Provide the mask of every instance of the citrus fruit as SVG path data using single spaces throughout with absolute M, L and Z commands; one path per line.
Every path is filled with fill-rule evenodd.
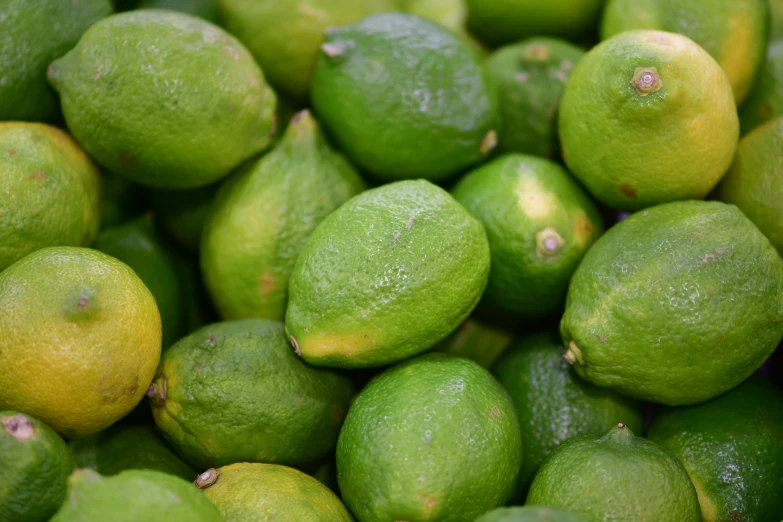
M 4 196 L 0 201 L 0 271 L 30 253 L 43 247 L 61 245 L 88 246 L 97 235 L 100 222 L 100 178 L 97 168 L 74 140 L 65 132 L 46 124 L 14 122 L 0 122 L 0 191 Z
M 91 469 L 75 470 L 71 477 L 68 498 L 50 522 L 108 522 L 133 521 L 156 522 L 186 521 L 193 522 L 222 522 L 223 520 L 216 507 L 192 484 L 178 477 L 157 471 L 147 470 L 127 470 L 111 477 L 104 477 Z
M 84 0 L 77 2 L 64 2 L 60 0 L 5 0 L 0 7 L 0 32 L 3 36 L 0 48 L 0 63 L 4 64 L 0 71 L 0 120 L 45 121 L 54 121 L 60 118 L 59 102 L 56 95 L 46 81 L 46 68 L 51 61 L 63 55 L 75 45 L 81 36 L 91 25 L 112 12 L 112 6 L 108 0 Z
M 770 5 L 771 29 L 770 35 L 771 39 L 777 39 L 783 37 L 783 0 L 769 0 Z
M 115 475 L 129 469 L 144 469 L 161 471 L 192 482 L 198 474 L 176 454 L 163 439 L 155 427 L 143 425 L 116 425 L 105 430 L 86 437 L 70 441 L 69 445 L 78 467 L 92 469 L 105 476 Z
M 466 40 L 433 21 L 409 14 L 391 13 L 367 17 L 355 24 L 327 31 L 312 82 L 312 105 L 324 125 L 339 146 L 355 164 L 383 180 L 394 180 L 414 178 L 444 179 L 485 158 L 497 144 L 499 119 L 495 97 L 487 74 L 476 52 Z
M 586 522 L 586 519 L 581 516 L 559 508 L 555 508 L 538 506 L 527 506 L 523 507 L 508 507 L 498 508 L 487 513 L 476 519 L 475 522 Z
M 500 327 L 472 316 L 467 319 L 450 335 L 434 347 L 433 351 L 470 359 L 485 368 L 491 368 L 497 359 L 507 348 L 513 339 L 511 333 Z
M 483 41 L 492 46 L 502 45 L 533 36 L 556 36 L 574 38 L 582 36 L 594 26 L 598 19 L 605 0 L 467 0 L 468 12 L 468 28 Z
M 716 184 L 730 166 L 738 138 L 738 119 L 732 91 L 725 73 L 709 54 L 688 38 L 677 34 L 657 31 L 628 31 L 608 39 L 595 47 L 577 64 L 566 86 L 560 106 L 559 129 L 564 160 L 571 171 L 597 199 L 617 210 L 634 210 L 674 200 L 703 198 Z
M 602 436 L 584 435 L 571 438 L 556 449 L 540 468 L 533 481 L 527 499 L 527 504 L 561 507 L 582 515 L 589 521 L 637 522 L 643 520 L 662 522 L 701 522 L 701 514 L 695 489 L 682 465 L 672 454 L 658 445 L 634 434 L 624 424 L 618 424 Z
M 330 372 L 306 366 L 291 350 L 286 341 L 282 323 L 264 319 L 249 319 L 208 325 L 185 337 L 164 353 L 157 374 L 148 394 L 152 402 L 155 422 L 180 455 L 200 469 L 245 461 L 300 465 L 310 463 L 333 451 L 353 389 L 349 380 Z
M 323 41 L 325 30 L 354 22 L 368 15 L 395 10 L 396 0 L 289 0 L 282 2 L 275 0 L 219 0 L 219 4 L 223 25 L 247 46 L 264 71 L 273 87 L 279 92 L 301 104 L 307 101 L 312 74 L 318 57 L 319 47 Z
M 138 8 L 153 9 L 166 9 L 179 11 L 202 18 L 213 23 L 217 23 L 219 15 L 218 8 L 218 0 L 142 0 Z
M 256 463 L 237 463 L 217 469 L 210 469 L 200 475 L 196 482 L 208 499 L 212 501 L 225 519 L 237 522 L 257 522 L 283 520 L 307 522 L 353 522 L 353 518 L 339 499 L 333 492 L 315 479 L 297 470 L 280 465 Z
M 638 402 L 608 389 L 598 387 L 578 377 L 563 356 L 564 350 L 557 335 L 545 332 L 525 336 L 514 342 L 497 362 L 492 371 L 500 383 L 505 387 L 515 404 L 518 414 L 522 431 L 522 449 L 524 457 L 517 491 L 521 500 L 539 466 L 555 448 L 573 436 L 585 434 L 603 435 L 610 427 L 622 422 L 632 431 L 641 432 L 644 426 L 641 407 Z
M 153 189 L 149 190 L 149 202 L 155 214 L 155 220 L 180 247 L 190 251 L 197 251 L 200 245 L 203 228 L 217 192 L 223 181 L 210 185 L 193 189 L 183 190 Z
M 102 189 L 101 196 L 102 210 L 101 229 L 112 228 L 141 215 L 146 209 L 146 194 L 143 187 L 124 178 L 105 172 L 102 178 Z
M 783 395 L 768 382 L 755 376 L 728 393 L 706 403 L 687 407 L 667 408 L 657 414 L 650 426 L 648 438 L 669 450 L 680 459 L 696 488 L 705 522 L 777 520 L 783 512 L 783 432 Z
M 738 206 L 743 212 L 769 239 L 779 252 L 783 252 L 783 209 L 780 205 L 780 201 L 783 196 L 783 157 L 780 152 L 783 148 L 783 116 L 757 128 L 741 140 L 732 167 L 720 183 L 716 192 L 719 199 Z
M 762 124 L 783 115 L 783 39 L 771 43 L 768 49 L 766 60 L 760 72 L 757 80 L 753 88 L 750 92 L 740 112 L 740 120 L 742 135 L 746 134 Z
M 520 154 L 507 154 L 467 174 L 452 190 L 452 195 L 485 227 L 489 241 L 491 266 L 487 285 L 481 303 L 527 318 L 545 316 L 562 309 L 570 277 L 584 254 L 603 231 L 601 219 L 592 201 L 562 167 L 546 159 Z
M 763 63 L 768 41 L 769 8 L 767 0 L 609 0 L 605 8 L 601 28 L 601 37 L 606 39 L 622 32 L 637 29 L 650 29 L 674 32 L 688 37 L 698 44 L 714 58 L 726 73 L 732 86 L 737 105 L 742 103 L 750 90 Z
M 354 400 L 339 438 L 337 449 L 338 480 L 344 501 L 360 522 L 381 520 L 414 521 L 420 522 L 454 520 L 472 521 L 481 514 L 506 502 L 513 492 L 522 460 L 520 430 L 513 404 L 507 394 L 486 370 L 470 360 L 439 354 L 427 354 L 388 369 L 369 383 Z
M 105 18 L 91 27 L 72 50 L 49 66 L 47 78 L 60 95 L 64 116 L 69 128 L 79 142 L 98 162 L 113 172 L 145 185 L 166 188 L 189 188 L 206 185 L 225 176 L 242 161 L 264 149 L 271 141 L 276 98 L 250 54 L 239 41 L 221 29 L 196 17 L 171 11 L 150 9 L 122 13 Z
M 521 152 L 547 157 L 553 157 L 559 149 L 557 130 L 557 112 L 562 94 L 574 66 L 585 54 L 583 50 L 565 41 L 553 38 L 535 37 L 500 48 L 487 58 L 486 64 L 489 74 L 495 85 L 501 109 L 502 128 L 497 149 L 502 152 Z
M 47 520 L 54 514 L 66 497 L 68 478 L 74 466 L 74 460 L 65 442 L 50 428 L 41 422 L 27 415 L 14 411 L 0 411 L 0 459 L 2 463 L 3 479 L 0 483 L 0 522 L 37 522 Z
M 217 309 L 224 319 L 237 319 L 255 317 L 283 320 L 286 309 L 288 282 L 297 257 L 318 224 L 345 201 L 363 190 L 364 186 L 358 174 L 343 156 L 331 149 L 317 123 L 307 110 L 295 115 L 283 138 L 273 150 L 237 173 L 225 185 L 218 196 L 204 230 L 201 253 L 201 264 L 205 282 Z
M 387 365 L 428 349 L 444 338 L 466 319 L 478 301 L 485 287 L 489 268 L 489 248 L 483 226 L 445 191 L 425 180 L 396 182 L 366 191 L 345 203 L 318 226 L 298 257 L 289 285 L 289 301 L 286 313 L 286 331 L 296 352 L 310 364 L 355 368 Z
M 22 411 L 36 417 L 64 436 L 70 438 L 87 435 L 107 427 L 127 414 L 143 397 L 154 375 L 161 348 L 161 330 L 160 317 L 153 296 L 128 265 L 98 251 L 75 247 L 50 247 L 34 252 L 0 273 L 0 408 Z
M 118 226 L 102 231 L 92 247 L 111 256 L 128 265 L 144 283 L 154 297 L 161 317 L 162 329 L 162 349 L 166 349 L 179 339 L 185 333 L 184 296 L 178 268 L 171 253 L 155 230 L 151 216 L 147 215 L 130 221 Z
M 485 55 L 487 52 L 483 45 L 467 30 L 467 5 L 466 0 L 400 0 L 401 11 L 407 13 L 416 15 L 436 22 L 452 30 L 467 40 L 480 55 Z
M 733 388 L 757 370 L 783 338 L 783 263 L 771 243 L 736 207 L 718 202 L 689 201 L 665 204 L 635 213 L 609 230 L 586 254 L 571 281 L 560 333 L 567 348 L 566 356 L 581 377 L 639 399 L 671 405 L 693 404 L 710 399 Z

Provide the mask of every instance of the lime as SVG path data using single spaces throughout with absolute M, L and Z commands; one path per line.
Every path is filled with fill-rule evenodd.
M 740 112 L 740 122 L 743 135 L 764 123 L 783 115 L 783 39 L 770 44 L 767 54 L 766 61 L 753 88 L 750 92 Z

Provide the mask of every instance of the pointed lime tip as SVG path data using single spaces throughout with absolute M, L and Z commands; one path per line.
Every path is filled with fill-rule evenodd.
M 568 348 L 563 356 L 571 365 L 578 364 L 581 366 L 585 366 L 585 363 L 581 349 L 578 346 L 572 339 L 568 344 Z
M 658 72 L 656 67 L 637 67 L 635 70 L 630 83 L 633 85 L 635 89 L 640 96 L 647 96 L 658 91 L 662 88 L 663 84 L 662 80 Z
M 198 475 L 194 483 L 199 489 L 204 489 L 216 483 L 220 474 L 215 468 L 210 468 L 202 473 Z
M 301 351 L 297 341 L 292 335 L 289 335 L 289 338 L 292 345 L 296 354 L 296 355 L 301 357 Z
M 150 385 L 146 394 L 154 406 L 160 407 L 165 403 L 167 396 L 167 383 L 165 377 L 159 377 L 152 383 Z

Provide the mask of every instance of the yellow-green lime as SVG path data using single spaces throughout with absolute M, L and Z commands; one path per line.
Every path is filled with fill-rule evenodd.
M 623 424 L 618 424 L 602 436 L 584 435 L 573 437 L 558 447 L 540 468 L 533 481 L 527 499 L 526 504 L 561 507 L 582 515 L 589 521 L 637 522 L 641 521 L 670 522 L 702 522 L 698 499 L 694 487 L 681 463 L 669 452 L 658 445 L 634 434 Z
M 348 378 L 323 370 L 310 367 L 294 354 L 286 340 L 282 323 L 264 319 L 247 319 L 239 321 L 217 323 L 203 327 L 181 340 L 165 352 L 149 392 L 156 424 L 170 443 L 187 462 L 200 469 L 240 462 L 269 462 L 297 466 L 309 464 L 333 452 L 353 390 Z
M 142 0 L 138 7 L 148 9 L 166 9 L 179 11 L 202 18 L 208 21 L 215 23 L 219 23 L 219 17 L 218 0 Z
M 173 475 L 157 471 L 147 470 L 127 470 L 110 477 L 105 477 L 90 469 L 75 470 L 71 477 L 68 498 L 50 522 L 113 522 L 128 521 L 161 522 L 186 521 L 191 522 L 224 522 L 217 509 L 199 490 L 195 485 Z
M 466 0 L 399 0 L 402 12 L 417 15 L 436 22 L 450 29 L 468 40 L 480 54 L 484 55 L 488 52 L 484 46 L 467 30 L 467 4 Z
M 69 444 L 78 468 L 90 468 L 105 476 L 115 475 L 129 469 L 142 469 L 155 470 L 177 476 L 192 482 L 197 477 L 197 472 L 181 459 L 163 439 L 159 432 L 154 426 L 140 425 L 116 425 L 105 430 L 86 437 L 70 441 Z
M 771 26 L 770 39 L 776 39 L 783 38 L 783 0 L 769 0 L 770 8 Z
M 270 522 L 287 520 L 301 522 L 353 522 L 353 518 L 337 496 L 328 488 L 315 479 L 297 470 L 281 465 L 254 463 L 237 463 L 216 469 L 212 468 L 199 475 L 196 482 L 208 499 L 214 503 L 225 520 L 235 522 Z
M 473 315 L 467 319 L 447 338 L 435 345 L 433 351 L 470 359 L 485 368 L 491 368 L 495 362 L 508 347 L 512 340 L 512 335 L 508 330 Z
M 732 86 L 737 105 L 741 105 L 753 85 L 759 70 L 762 66 L 769 39 L 769 6 L 767 0 L 609 0 L 605 8 L 601 28 L 601 39 L 606 39 L 625 31 L 643 29 L 667 31 L 681 34 L 691 39 L 707 51 L 725 71 Z
M 499 138 L 498 150 L 502 152 L 514 152 L 527 153 L 545 157 L 552 157 L 560 150 L 557 132 L 557 116 L 560 99 L 573 68 L 584 55 L 585 51 L 568 42 L 554 38 L 534 37 L 498 49 L 487 58 L 486 65 L 498 94 L 502 123 L 502 131 Z
M 557 335 L 553 333 L 540 333 L 525 336 L 514 342 L 494 366 L 492 372 L 508 392 L 516 406 L 522 431 L 522 448 L 524 457 L 518 487 L 518 500 L 522 500 L 538 468 L 548 455 L 559 445 L 574 436 L 586 434 L 602 435 L 612 426 L 622 422 L 632 430 L 641 433 L 644 427 L 641 406 L 637 401 L 605 388 L 601 388 L 580 378 L 563 357 L 565 351 Z
M 783 209 L 780 204 L 783 192 L 783 116 L 757 128 L 741 140 L 732 167 L 722 180 L 716 192 L 717 197 L 722 201 L 736 205 L 767 237 L 778 250 L 783 253 Z
M 466 175 L 452 190 L 452 194 L 485 228 L 489 242 L 491 266 L 488 282 L 481 303 L 527 318 L 546 316 L 563 309 L 569 280 L 584 254 L 604 230 L 596 206 L 563 168 L 547 159 L 521 154 L 509 154 L 500 157 Z
M 565 312 L 559 328 L 567 350 L 566 356 L 581 377 L 639 399 L 670 405 L 697 404 L 732 389 L 758 369 L 783 338 L 783 262 L 771 243 L 736 206 L 716 202 L 690 201 L 664 204 L 638 212 L 611 228 L 587 253 L 571 279 Z
M 429 349 L 448 335 L 468 317 L 485 288 L 490 265 L 489 248 L 484 228 L 447 192 L 424 179 L 387 184 L 355 196 L 326 218 L 316 229 L 298 257 L 289 285 L 289 300 L 286 312 L 286 331 L 296 352 L 311 364 L 352 368 L 385 366 Z
M 753 377 L 733 390 L 709 402 L 689 407 L 666 408 L 656 415 L 649 429 L 648 438 L 669 450 L 680 459 L 696 488 L 705 522 L 778 520 L 783 512 L 783 405 L 783 397 L 777 389 L 763 378 Z
M 356 171 L 344 157 L 330 147 L 318 124 L 307 110 L 294 116 L 283 137 L 273 150 L 237 173 L 222 187 L 204 228 L 201 250 L 201 264 L 205 282 L 216 308 L 223 318 L 229 320 L 256 317 L 284 320 L 288 295 L 288 283 L 297 258 L 313 231 L 326 217 L 343 203 L 364 189 L 364 184 Z
M 492 46 L 496 46 L 510 43 L 533 36 L 556 36 L 573 39 L 582 36 L 596 25 L 605 0 L 467 0 L 468 12 L 468 28 L 483 41 Z
M 730 166 L 739 136 L 738 118 L 732 90 L 725 73 L 709 54 L 687 37 L 673 33 L 640 30 L 625 32 L 604 41 L 588 52 L 575 68 L 567 85 L 560 106 L 559 127 L 563 156 L 569 169 L 597 199 L 617 210 L 634 210 L 674 200 L 703 198 L 717 183 Z
M 51 0 L 5 0 L 0 6 L 0 33 L 3 39 L 0 48 L 0 62 L 3 66 L 0 70 L 0 121 L 16 120 L 21 121 L 56 121 L 61 117 L 58 98 L 46 81 L 46 68 L 54 60 L 69 51 L 89 27 L 102 18 L 112 13 L 112 6 L 109 0 L 89 0 L 73 1 Z
M 783 39 L 771 43 L 768 49 L 766 59 L 753 88 L 750 92 L 740 112 L 741 133 L 745 135 L 757 127 L 770 120 L 783 116 Z
M 509 396 L 487 371 L 473 361 L 441 354 L 426 354 L 390 368 L 371 381 L 354 400 L 339 438 L 337 449 L 338 480 L 343 500 L 360 522 L 387 521 L 471 521 L 488 510 L 505 504 L 513 494 L 522 461 L 522 444 L 517 416 Z
M 166 10 L 145 9 L 110 16 L 93 25 L 70 52 L 49 66 L 47 78 L 60 95 L 64 116 L 70 130 L 86 150 L 101 164 L 113 172 L 145 185 L 166 188 L 190 188 L 206 185 L 225 176 L 242 161 L 264 149 L 271 141 L 276 98 L 250 54 L 238 40 L 220 28 L 193 16 Z
M 486 158 L 498 143 L 499 117 L 495 94 L 485 69 L 477 53 L 468 41 L 438 23 L 411 14 L 389 13 L 367 17 L 355 24 L 330 30 L 326 35 L 312 82 L 312 105 L 324 126 L 336 143 L 357 166 L 386 181 L 421 178 L 432 180 L 444 179 Z
M 145 394 L 153 378 L 161 351 L 161 321 L 154 297 L 131 268 L 116 259 L 95 250 L 75 247 L 51 247 L 34 252 L 0 273 L 0 408 L 22 411 L 36 417 L 65 437 L 72 438 L 87 435 L 106 428 L 130 412 Z
M 496 509 L 486 513 L 474 521 L 476 522 L 587 522 L 587 520 L 582 516 L 560 508 L 537 506 L 525 506 L 523 507 L 505 507 Z
M 88 246 L 97 235 L 101 219 L 100 198 L 100 178 L 98 169 L 71 136 L 59 129 L 45 124 L 16 122 L 0 122 L 0 191 L 3 195 L 0 204 L 0 271 L 33 251 L 49 246 Z
M 396 9 L 397 0 L 287 0 L 283 2 L 276 0 L 218 0 L 223 26 L 245 44 L 262 68 L 270 83 L 278 92 L 300 104 L 307 103 L 311 79 L 325 31 L 330 28 L 341 26 L 355 22 L 366 16 Z
M 55 512 L 66 498 L 68 479 L 74 466 L 74 460 L 65 442 L 53 430 L 37 419 L 16 411 L 0 411 L 0 461 L 2 465 L 3 480 L 0 484 L 0 522 L 40 522 L 48 520 Z

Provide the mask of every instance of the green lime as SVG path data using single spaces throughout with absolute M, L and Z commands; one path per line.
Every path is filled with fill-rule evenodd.
M 769 37 L 769 0 L 609 0 L 605 9 L 601 29 L 602 40 L 623 32 L 636 29 L 651 29 L 683 34 L 698 44 L 712 56 L 725 71 L 732 86 L 737 104 L 742 104 L 753 85 L 759 70 L 763 65 Z
M 523 507 L 508 507 L 498 508 L 483 515 L 474 521 L 476 522 L 586 522 L 586 519 L 581 516 L 565 510 L 558 508 L 535 506 L 527 506 Z
M 282 139 L 273 150 L 237 173 L 221 189 L 204 229 L 201 252 L 201 264 L 206 285 L 219 312 L 224 319 L 236 319 L 256 317 L 283 320 L 288 296 L 288 282 L 299 254 L 315 228 L 332 212 L 347 200 L 364 189 L 364 184 L 356 171 L 344 157 L 330 148 L 317 123 L 307 110 L 295 115 Z
M 104 477 L 90 469 L 75 470 L 71 478 L 68 498 L 50 522 L 110 522 L 118 521 L 170 522 L 177 521 L 200 522 L 224 522 L 217 509 L 195 486 L 178 477 L 157 471 L 147 470 L 127 470 L 111 477 Z
M 783 208 L 779 205 L 783 194 L 783 154 L 783 116 L 757 128 L 741 140 L 732 167 L 722 180 L 716 192 L 718 199 L 738 206 L 745 214 L 769 239 L 779 252 L 783 253 Z
M 467 319 L 447 338 L 435 345 L 433 351 L 470 359 L 485 368 L 491 368 L 495 362 L 508 347 L 512 340 L 512 334 L 504 328 L 494 325 L 475 316 L 471 316 Z
M 13 409 L 33 415 L 62 435 L 70 438 L 84 436 L 104 429 L 130 412 L 142 398 L 154 376 L 161 349 L 161 323 L 154 297 L 131 268 L 116 259 L 95 250 L 75 247 L 51 247 L 34 252 L 0 273 L 0 409 Z
M 669 450 L 681 460 L 698 493 L 704 522 L 729 521 L 752 521 L 777 520 L 783 512 L 783 397 L 777 389 L 764 379 L 755 376 L 733 390 L 709 402 L 689 407 L 666 408 L 656 415 L 649 429 L 648 438 Z
M 613 426 L 622 422 L 633 431 L 642 432 L 644 427 L 641 406 L 638 402 L 611 390 L 599 387 L 578 377 L 563 356 L 565 351 L 557 335 L 549 332 L 525 336 L 513 343 L 493 367 L 493 374 L 506 389 L 514 402 L 518 413 L 522 432 L 522 449 L 524 457 L 518 488 L 518 498 L 523 499 L 536 471 L 548 455 L 559 445 L 574 436 L 586 434 L 600 435 Z
M 553 36 L 576 38 L 582 36 L 596 25 L 605 0 L 467 0 L 468 10 L 468 28 L 487 44 L 494 46 L 506 44 L 534 36 Z
M 568 349 L 566 356 L 581 377 L 639 399 L 672 405 L 701 403 L 731 389 L 751 375 L 775 349 L 783 335 L 783 262 L 767 238 L 736 207 L 718 202 L 687 201 L 665 204 L 635 213 L 609 230 L 587 253 L 571 280 L 560 333 Z
M 342 205 L 318 226 L 298 257 L 289 285 L 289 301 L 286 313 L 286 331 L 296 352 L 311 364 L 349 368 L 361 368 L 387 365 L 424 351 L 446 337 L 466 319 L 477 303 L 485 287 L 489 270 L 489 248 L 483 227 L 447 192 L 425 180 L 396 182 L 363 192 Z
M 189 481 L 193 481 L 198 474 L 177 455 L 163 439 L 157 429 L 151 426 L 127 426 L 115 425 L 108 429 L 83 438 L 72 440 L 69 444 L 78 467 L 93 469 L 102 475 L 109 476 L 131 469 L 140 469 L 155 470 L 177 476 Z
M 466 39 L 481 55 L 486 55 L 487 51 L 484 47 L 467 29 L 467 4 L 466 0 L 399 0 L 401 7 L 400 11 L 407 13 L 416 15 L 436 22 L 450 29 Z
M 502 120 L 502 131 L 499 138 L 498 150 L 502 152 L 520 152 L 546 157 L 553 157 L 559 149 L 557 130 L 557 111 L 566 84 L 574 67 L 585 54 L 583 50 L 568 42 L 553 38 L 535 37 L 500 48 L 487 58 L 486 64 L 498 94 Z
M 500 157 L 466 175 L 452 190 L 452 195 L 484 226 L 489 240 L 491 267 L 487 287 L 482 297 L 482 303 L 527 318 L 546 316 L 561 310 L 564 304 L 569 280 L 584 254 L 603 231 L 601 219 L 592 201 L 562 167 L 546 159 L 520 154 L 508 154 Z
M 138 8 L 153 9 L 168 9 L 182 12 L 199 17 L 214 23 L 218 23 L 219 14 L 218 5 L 219 0 L 142 0 Z
M 397 0 L 223 0 L 219 0 L 223 25 L 247 46 L 266 74 L 270 83 L 277 91 L 300 104 L 307 102 L 311 79 L 325 31 L 330 28 L 353 23 L 368 15 L 395 10 Z
M 155 380 L 149 391 L 156 423 L 167 439 L 188 462 L 200 469 L 240 462 L 273 462 L 288 465 L 309 464 L 333 451 L 353 389 L 348 379 L 330 372 L 308 366 L 292 352 L 285 338 L 282 323 L 264 319 L 249 319 L 240 321 L 217 323 L 203 327 L 181 340 L 164 353 Z
M 370 382 L 354 400 L 339 438 L 337 449 L 338 480 L 344 501 L 360 521 L 418 521 L 473 520 L 486 511 L 505 504 L 513 493 L 522 460 L 520 429 L 511 399 L 486 370 L 470 360 L 439 354 L 426 354 L 388 369 Z
M 65 442 L 50 428 L 41 422 L 27 415 L 14 411 L 0 411 L 0 459 L 2 463 L 3 480 L 0 484 L 0 522 L 39 522 L 47 520 L 54 514 L 66 497 L 69 476 L 74 466 L 74 460 Z
M 623 424 L 618 424 L 602 436 L 584 435 L 573 437 L 559 446 L 543 464 L 534 478 L 527 499 L 527 504 L 561 507 L 595 521 L 634 522 L 646 520 L 658 522 L 702 522 L 696 491 L 681 463 L 670 453 L 658 445 L 634 434 Z
M 393 13 L 370 16 L 355 24 L 327 31 L 312 83 L 312 105 L 326 128 L 340 147 L 354 163 L 383 180 L 422 178 L 433 180 L 444 179 L 484 159 L 497 144 L 499 121 L 495 96 L 488 76 L 476 52 L 467 41 L 441 25 L 415 15 Z
M 634 210 L 678 199 L 701 199 L 713 188 L 730 166 L 739 136 L 738 118 L 732 90 L 725 73 L 709 54 L 688 38 L 677 34 L 657 31 L 628 31 L 606 40 L 589 51 L 576 66 L 567 85 L 560 105 L 559 128 L 564 160 L 571 171 L 597 199 L 616 210 Z
M 185 305 L 182 286 L 178 269 L 172 254 L 155 231 L 151 216 L 140 217 L 113 228 L 103 230 L 94 243 L 93 247 L 127 264 L 142 280 L 154 297 L 160 313 L 162 326 L 162 349 L 166 349 L 185 334 L 184 315 Z
M 100 223 L 100 176 L 97 168 L 74 140 L 65 132 L 46 124 L 14 122 L 0 122 L 0 191 L 3 195 L 0 202 L 0 271 L 32 252 L 48 246 L 88 246 L 97 235 Z
M 766 122 L 783 115 L 783 39 L 771 43 L 768 49 L 766 61 L 761 70 L 754 87 L 750 92 L 740 112 L 740 121 L 742 134 L 744 135 Z
M 771 39 L 783 38 L 783 0 L 769 0 L 770 7 L 771 25 L 771 31 L 770 35 Z
M 49 81 L 59 93 L 66 122 L 76 138 L 97 161 L 111 171 L 141 184 L 163 188 L 190 188 L 206 185 L 225 176 L 242 161 L 264 149 L 271 141 L 276 98 L 250 54 L 239 41 L 218 27 L 193 16 L 166 10 L 139 10 L 110 16 L 93 25 L 70 52 L 48 67 Z
M 215 504 L 225 520 L 235 522 L 262 522 L 279 520 L 325 522 L 353 522 L 353 518 L 337 496 L 325 486 L 313 478 L 297 470 L 279 465 L 255 463 L 238 463 L 216 469 L 210 469 L 199 475 L 196 483 L 204 492 L 207 498 Z
M 112 6 L 108 0 L 65 1 L 61 0 L 4 0 L 0 5 L 0 33 L 2 37 L 0 48 L 0 63 L 4 64 L 0 70 L 0 120 L 41 121 L 57 121 L 60 117 L 59 102 L 55 93 L 48 84 L 46 78 L 46 68 L 52 61 L 69 51 L 89 27 L 102 18 L 112 13 Z

